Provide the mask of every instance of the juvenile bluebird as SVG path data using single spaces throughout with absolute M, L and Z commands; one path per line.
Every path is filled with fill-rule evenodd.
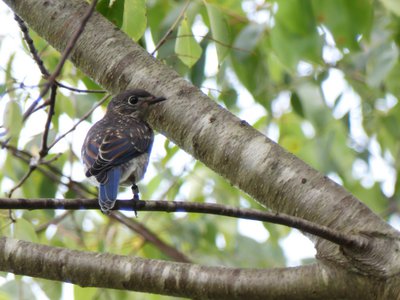
M 112 209 L 116 201 L 119 185 L 131 186 L 133 193 L 133 200 L 139 200 L 139 191 L 136 183 L 143 178 L 145 172 L 147 167 L 154 137 L 153 131 L 145 120 L 151 106 L 162 101 L 167 100 L 163 97 L 156 97 L 143 90 L 136 89 L 122 92 L 114 97 L 107 106 L 107 110 L 105 116 L 91 127 L 86 137 L 81 150 L 83 162 L 85 166 L 85 174 L 94 183 L 99 186 L 99 202 L 102 212 L 107 213 Z

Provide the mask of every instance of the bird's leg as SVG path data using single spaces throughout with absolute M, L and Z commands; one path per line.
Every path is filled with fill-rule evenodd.
M 139 201 L 139 190 L 138 186 L 134 183 L 132 183 L 131 190 L 132 188 L 133 198 L 133 207 L 134 205 L 133 209 L 135 213 L 135 217 L 137 217 L 137 213 L 136 208 L 137 201 Z
M 133 200 L 137 201 L 138 199 L 139 201 L 139 190 L 137 185 L 133 183 L 131 188 L 133 193 Z

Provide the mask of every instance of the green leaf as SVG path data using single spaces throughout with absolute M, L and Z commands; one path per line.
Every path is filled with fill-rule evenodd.
M 10 90 L 9 95 L 11 99 L 15 97 L 15 92 L 13 88 L 12 83 L 14 82 L 12 74 L 12 69 L 15 56 L 15 53 L 14 53 L 12 54 L 11 54 L 8 61 L 7 62 L 5 73 L 5 84 L 6 88 Z
M 181 61 L 190 68 L 196 63 L 201 56 L 202 50 L 200 46 L 194 38 L 190 28 L 188 22 L 187 18 L 184 18 L 181 23 L 178 30 L 178 34 L 175 46 L 175 52 L 178 56 Z
M 200 45 L 202 49 L 202 54 L 200 58 L 196 63 L 190 70 L 190 74 L 189 74 L 191 82 L 197 87 L 201 87 L 202 84 L 205 79 L 205 73 L 204 75 L 206 58 L 206 53 L 205 51 L 209 43 L 209 40 L 206 36 L 200 43 Z
M 399 51 L 395 44 L 391 42 L 387 43 L 383 43 L 375 48 L 369 53 L 368 58 L 366 69 L 367 75 L 367 82 L 370 86 L 374 87 L 378 87 L 386 77 L 396 64 L 399 56 Z
M 25 174 L 27 167 L 26 169 L 26 164 L 24 163 L 20 160 L 14 157 L 11 153 L 7 153 L 5 161 L 3 166 L 2 167 L 2 174 L 6 176 L 13 180 L 13 181 L 18 182 L 21 177 Z
M 37 243 L 38 239 L 37 235 L 31 223 L 26 220 L 20 217 L 14 225 L 14 238 L 18 239 L 32 242 Z
M 222 90 L 219 96 L 219 100 L 222 100 L 228 109 L 231 110 L 235 107 L 238 97 L 237 91 L 235 89 L 231 87 L 227 87 Z
M 247 57 L 253 55 L 253 51 L 262 37 L 265 29 L 263 25 L 257 24 L 250 24 L 244 28 L 237 36 L 234 42 L 234 49 L 235 47 L 234 53 L 238 60 L 242 60 Z
M 397 62 L 397 63 L 388 74 L 386 78 L 385 79 L 385 83 L 388 90 L 388 91 L 394 95 L 400 95 L 400 86 L 399 82 L 400 74 L 400 62 Z
M 221 64 L 224 59 L 228 53 L 231 47 L 231 37 L 229 27 L 227 20 L 218 7 L 212 4 L 206 3 L 207 12 L 209 17 L 212 36 L 215 42 L 219 64 Z
M 123 16 L 123 21 L 122 28 L 133 40 L 138 41 L 143 35 L 146 29 L 147 24 L 146 7 L 146 0 L 125 0 Z
M 8 294 L 11 297 L 8 299 L 37 299 L 34 294 L 32 290 L 32 285 L 23 281 L 22 281 L 20 276 L 16 276 L 15 280 L 9 281 L 2 285 L 1 287 L 1 291 Z M 7 299 L 9 298 L 4 298 Z
M 7 102 L 4 112 L 4 116 L 3 117 L 4 121 L 4 125 L 3 125 L 6 129 L 9 137 L 11 137 L 11 141 L 10 142 L 14 145 L 16 145 L 18 140 L 19 134 L 22 128 L 22 111 L 20 105 L 15 101 L 11 100 Z
M 318 0 L 313 0 L 312 4 L 316 15 L 317 21 L 325 25 L 332 33 L 335 39 L 336 45 L 340 48 L 359 49 L 359 44 L 358 40 L 361 35 L 366 35 L 368 38 L 373 19 L 373 10 L 371 1 L 359 0 L 354 0 L 350 1 L 346 0 L 326 0 L 322 1 Z
M 292 93 L 291 98 L 290 97 L 292 107 L 296 113 L 300 116 L 304 118 L 304 113 L 302 104 L 300 99 L 296 92 Z
M 275 53 L 282 63 L 294 71 L 297 64 L 301 59 L 318 63 L 322 61 L 322 39 L 318 34 L 315 20 L 310 0 L 278 0 L 278 11 L 275 16 L 276 23 L 271 32 L 271 44 Z
M 77 299 L 94 299 L 98 298 L 98 290 L 97 288 L 85 287 L 81 287 L 77 285 L 74 285 L 74 298 Z M 97 294 L 97 298 L 96 296 Z
M 39 187 L 39 194 L 41 197 L 48 198 L 54 198 L 56 194 L 58 184 L 46 176 L 40 176 L 42 177 L 41 180 Z
M 124 4 L 125 0 L 116 0 L 112 1 L 108 0 L 100 0 L 98 4 L 96 6 L 97 11 L 99 12 L 110 21 L 120 29 L 123 23 L 124 8 Z
M 329 121 L 333 118 L 329 110 L 324 102 L 323 97 L 321 91 L 317 85 L 307 82 L 308 83 L 299 84 L 296 89 L 296 93 L 298 96 L 301 102 L 305 117 L 312 123 L 317 130 L 322 132 Z
M 381 0 L 381 1 L 387 9 L 399 16 L 400 16 L 400 2 L 397 0 Z
M 35 278 L 35 282 L 38 283 L 41 288 L 45 293 L 48 297 L 50 299 L 61 299 L 62 291 L 62 283 L 60 282 L 52 281 L 44 279 Z

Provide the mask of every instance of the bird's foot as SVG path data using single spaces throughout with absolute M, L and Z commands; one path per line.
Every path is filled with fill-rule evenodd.
M 140 201 L 139 196 L 139 190 L 137 185 L 135 184 L 133 184 L 131 188 L 133 193 L 133 197 L 132 199 L 133 203 L 131 204 L 133 204 L 133 208 L 135 215 L 136 219 L 138 217 L 136 208 L 136 204 L 137 206 L 139 199 Z

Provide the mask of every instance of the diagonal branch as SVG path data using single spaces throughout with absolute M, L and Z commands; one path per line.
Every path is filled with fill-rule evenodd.
M 180 13 L 174 22 L 161 39 L 157 44 L 155 48 L 152 52 L 151 55 L 153 56 L 159 49 L 167 40 L 169 36 L 173 33 L 173 31 L 180 21 L 184 15 L 191 1 L 187 0 L 182 9 Z
M 81 23 L 78 29 L 72 36 L 69 40 L 55 69 L 53 73 L 48 77 L 48 81 L 44 88 L 41 92 L 40 95 L 28 109 L 24 114 L 24 121 L 32 113 L 40 100 L 43 96 L 47 94 L 48 90 L 54 85 L 56 79 L 60 73 L 65 63 L 73 49 L 78 39 L 82 33 L 84 29 L 86 24 L 90 18 L 94 11 L 98 0 L 93 0 L 91 4 L 82 18 Z
M 27 151 L 19 149 L 14 146 L 7 144 L 6 142 L 0 141 L 0 146 L 6 149 L 15 157 L 27 164 L 29 168 L 34 167 L 40 172 L 55 182 L 58 182 L 77 193 L 78 196 L 84 197 L 88 195 L 94 196 L 98 193 L 94 193 L 84 185 L 79 182 L 77 182 L 66 176 L 56 167 L 50 164 L 47 164 L 47 161 L 42 162 L 39 164 L 31 164 L 33 158 L 35 157 Z M 69 181 L 66 183 L 61 180 L 61 178 L 65 178 Z M 45 166 L 45 168 L 42 167 Z
M 68 131 L 56 138 L 54 142 L 47 148 L 50 149 L 62 139 L 67 135 L 76 129 L 79 124 L 85 120 L 92 114 L 94 110 L 100 106 L 108 99 L 110 95 L 108 94 L 105 96 L 98 102 L 87 112 L 79 119 L 79 121 L 74 124 Z
M 38 66 L 44 78 L 48 78 L 50 77 L 50 73 L 46 68 L 42 60 L 39 55 L 39 54 L 29 33 L 29 30 L 25 23 L 18 15 L 14 14 L 14 18 L 17 22 L 23 34 L 25 40 L 32 55 L 34 60 Z M 105 91 L 101 90 L 89 90 L 85 89 L 85 90 L 74 88 L 61 83 L 56 80 L 55 79 L 55 84 L 59 87 L 61 87 L 75 92 L 84 93 L 105 93 Z M 25 87 L 22 83 L 20 87 L 21 88 Z M 5 92 L 9 92 L 9 89 L 8 91 Z M 37 109 L 33 110 L 36 111 Z
M 132 219 L 128 218 L 119 212 L 112 212 L 110 215 L 111 218 L 115 219 L 129 228 L 134 231 L 141 235 L 145 240 L 155 245 L 161 252 L 179 262 L 184 262 L 188 263 L 191 262 L 189 258 L 175 248 L 167 244 L 162 240 L 154 233 L 140 223 Z
M 11 188 L 7 195 L 10 199 L 11 198 L 14 192 L 23 185 L 30 176 L 32 173 L 36 168 L 35 166 L 30 166 L 29 169 L 16 185 L 12 188 Z
M 49 150 L 48 145 L 48 135 L 50 130 L 51 122 L 53 116 L 55 112 L 55 103 L 56 99 L 57 87 L 56 85 L 52 85 L 51 88 L 51 93 L 49 101 L 49 109 L 47 118 L 42 138 L 42 144 L 41 149 L 39 152 L 40 158 L 44 158 L 48 153 Z
M 46 68 L 41 58 L 40 57 L 31 37 L 30 36 L 28 28 L 23 20 L 16 14 L 14 14 L 14 18 L 17 22 L 23 34 L 25 40 L 32 55 L 44 78 L 48 78 L 50 75 L 49 71 Z

